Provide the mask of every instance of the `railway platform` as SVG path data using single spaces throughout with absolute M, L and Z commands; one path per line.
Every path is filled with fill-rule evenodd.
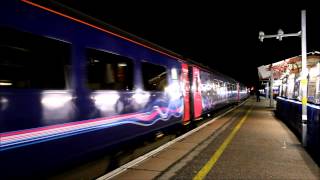
M 254 98 L 250 98 L 240 106 L 204 124 L 199 128 L 181 138 L 162 147 L 105 175 L 97 179 L 121 179 L 125 180 L 134 179 L 234 179 L 319 179 L 320 175 L 320 171 L 319 167 L 302 146 L 298 139 L 290 130 L 286 125 L 275 117 L 273 108 L 268 107 L 269 102 L 263 98 L 257 103 Z

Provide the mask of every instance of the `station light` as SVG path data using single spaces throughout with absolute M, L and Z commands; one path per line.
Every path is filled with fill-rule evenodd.
M 263 31 L 260 31 L 259 34 L 259 38 L 261 42 L 263 42 L 264 36 L 265 35 Z
M 279 29 L 278 32 L 277 39 L 280 41 L 282 41 L 282 36 L 283 38 L 284 33 L 282 29 Z

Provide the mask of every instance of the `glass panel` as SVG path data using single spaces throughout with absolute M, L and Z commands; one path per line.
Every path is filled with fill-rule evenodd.
M 87 49 L 87 55 L 88 59 L 87 66 L 88 74 L 87 85 L 89 89 L 96 90 L 132 90 L 133 86 L 133 64 L 131 59 L 106 52 L 93 49 Z
M 25 32 L 21 32 L 10 28 L 0 28 L 0 88 L 37 89 L 64 89 L 67 87 L 66 83 L 69 79 L 70 63 L 71 45 L 63 42 Z
M 167 79 L 167 75 L 166 68 L 162 66 L 153 64 L 146 62 L 142 62 L 142 74 L 144 86 L 144 89 L 147 91 L 164 91 L 165 88 L 168 84 Z

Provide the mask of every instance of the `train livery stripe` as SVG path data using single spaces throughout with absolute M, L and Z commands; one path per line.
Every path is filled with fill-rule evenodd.
M 50 126 L 18 131 L 5 133 L 0 134 L 1 139 L 0 144 L 0 151 L 22 146 L 50 140 L 92 131 L 111 127 L 126 124 L 133 124 L 141 126 L 150 126 L 154 124 L 160 120 L 165 121 L 169 119 L 173 116 L 180 117 L 182 113 L 183 107 L 179 107 L 173 110 L 168 108 L 162 107 L 161 108 L 156 106 L 153 111 L 146 113 L 139 113 L 119 116 L 93 119 L 77 122 L 68 123 L 60 125 L 54 125 Z
M 22 134 L 37 132 L 46 130 L 51 129 L 58 129 L 61 127 L 71 126 L 74 125 L 87 124 L 92 122 L 96 122 L 101 121 L 106 119 L 104 118 L 97 118 L 95 119 L 91 119 L 82 121 L 72 122 L 64 124 L 53 125 L 49 126 L 42 127 L 29 129 L 16 131 L 4 133 L 2 135 L 0 132 L 1 137 L 12 136 Z M 133 114 L 120 115 L 109 118 L 109 121 L 120 119 L 133 117 L 137 116 L 141 116 L 147 113 L 140 113 L 142 114 L 137 113 L 133 113 Z

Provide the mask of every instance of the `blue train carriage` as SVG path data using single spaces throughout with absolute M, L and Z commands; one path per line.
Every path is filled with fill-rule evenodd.
M 213 111 L 231 104 L 234 104 L 242 101 L 249 96 L 246 86 L 238 82 L 233 79 L 218 72 L 202 65 L 193 62 L 193 64 L 189 65 L 189 71 L 191 72 L 190 83 L 191 90 L 190 99 L 190 109 L 191 119 L 195 120 L 199 120 L 210 115 Z M 190 98 L 184 97 L 186 102 Z M 188 105 L 184 106 L 187 107 Z M 186 80 L 183 81 L 186 82 Z M 184 112 L 187 113 L 187 111 Z
M 70 164 L 88 158 L 88 154 L 97 154 L 100 150 L 104 153 L 111 151 L 115 151 L 132 142 L 139 141 L 138 137 L 153 133 L 171 127 L 186 125 L 220 106 L 240 101 L 248 96 L 245 87 L 234 80 L 191 61 L 186 61 L 179 55 L 127 33 L 93 19 L 71 9 L 66 9 L 67 15 L 55 9 L 60 9 L 57 3 L 50 4 L 55 1 L 36 1 L 36 3 L 27 0 L 13 1 L 7 0 L 1 7 L 0 34 L 0 117 L 1 129 L 0 133 L 1 177 L 12 176 L 26 176 L 37 175 L 41 176 Z M 47 8 L 48 3 L 54 7 Z
M 282 83 L 280 87 L 279 95 L 277 99 L 277 115 L 292 128 L 300 139 L 302 131 L 301 114 L 302 110 L 301 99 L 300 77 L 301 73 L 301 60 L 300 56 L 298 57 L 294 57 L 287 60 L 288 64 L 289 64 L 285 74 L 284 73 L 281 79 Z M 320 124 L 319 120 L 320 112 L 320 69 L 320 54 L 316 52 L 308 53 L 307 59 L 308 69 L 308 79 L 307 94 L 308 98 L 307 109 L 308 122 L 307 127 L 308 127 L 307 136 L 307 148 L 319 165 L 320 161 Z
M 0 177 L 15 176 L 43 175 L 71 162 L 81 159 L 83 155 L 107 147 L 112 150 L 116 149 L 118 144 L 129 140 L 164 128 L 182 123 L 184 116 L 184 104 L 182 90 L 180 86 L 183 60 L 178 57 L 156 47 L 149 46 L 148 42 L 142 43 L 112 32 L 100 27 L 27 0 L 21 1 L 7 1 L 2 3 L 0 25 L 0 115 L 1 130 L 0 153 L 1 158 L 0 169 Z
M 202 106 L 202 110 L 203 114 L 209 113 L 213 110 L 223 107 L 229 104 L 238 102 L 238 98 L 237 81 L 233 80 L 233 79 L 212 70 L 208 71 L 204 69 L 200 69 L 201 88 Z

